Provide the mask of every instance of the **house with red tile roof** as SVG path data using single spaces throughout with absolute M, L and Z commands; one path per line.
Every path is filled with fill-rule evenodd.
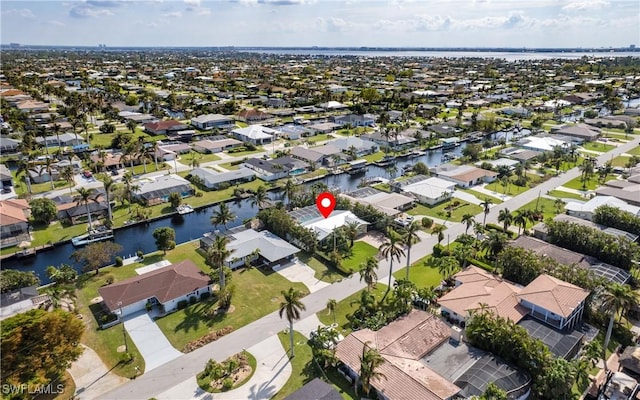
M 162 120 L 164 121 L 150 122 L 144 124 L 144 131 L 153 135 L 162 135 L 170 133 L 188 129 L 188 125 L 178 121 L 174 120 Z
M 170 265 L 99 288 L 98 290 L 103 299 L 104 304 L 109 311 L 114 312 L 122 310 L 122 317 L 145 309 L 147 302 L 161 305 L 165 313 L 176 309 L 179 302 L 183 300 L 189 300 L 192 296 L 199 300 L 202 293 L 210 292 L 210 277 L 201 270 L 189 259 L 176 264 Z
M 30 240 L 29 231 L 28 229 L 29 225 L 28 221 L 30 214 L 30 207 L 26 200 L 22 199 L 9 199 L 0 202 L 0 236 L 1 244 L 0 248 L 16 245 L 25 240 Z

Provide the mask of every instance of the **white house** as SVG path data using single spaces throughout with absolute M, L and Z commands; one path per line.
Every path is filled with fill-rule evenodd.
M 190 172 L 190 175 L 199 177 L 202 181 L 205 187 L 209 189 L 215 189 L 219 188 L 221 184 L 227 183 L 228 185 L 232 185 L 247 182 L 254 180 L 256 176 L 255 172 L 246 168 L 240 168 L 236 170 L 232 170 L 225 172 L 220 172 L 207 168 L 196 168 Z
M 108 310 L 121 316 L 126 316 L 145 309 L 147 303 L 160 305 L 165 313 L 177 308 L 178 302 L 192 298 L 200 299 L 201 293 L 210 292 L 210 277 L 203 272 L 189 259 L 176 264 L 170 265 L 99 288 L 98 290 L 104 301 L 105 306 Z
M 437 177 L 453 182 L 463 188 L 468 188 L 483 182 L 491 182 L 495 180 L 498 174 L 497 172 L 483 169 L 467 165 L 460 166 L 449 164 L 443 164 L 433 169 L 433 171 Z
M 207 114 L 205 115 L 201 115 L 191 119 L 191 125 L 201 130 L 206 130 L 214 128 L 224 129 L 227 128 L 231 128 L 235 126 L 235 121 L 233 117 L 225 115 L 217 114 Z
M 319 241 L 326 239 L 334 230 L 350 223 L 358 223 L 359 234 L 363 234 L 366 232 L 368 223 L 358 217 L 350 211 L 346 210 L 334 210 L 329 217 L 325 218 L 318 212 L 315 206 L 309 206 L 293 212 L 290 215 L 297 220 L 302 226 L 315 232 Z
M 245 142 L 249 142 L 258 145 L 269 143 L 277 137 L 278 131 L 258 124 L 254 125 L 251 125 L 244 128 L 238 128 L 233 130 L 232 133 L 237 139 Z
M 409 193 L 415 196 L 420 203 L 431 205 L 437 204 L 450 198 L 455 189 L 456 183 L 446 180 L 434 177 L 431 177 L 424 180 L 404 186 L 401 190 L 406 193 Z
M 569 215 L 591 221 L 597 208 L 605 205 L 618 208 L 623 211 L 625 211 L 635 216 L 640 215 L 640 207 L 629 204 L 625 201 L 612 196 L 597 196 L 584 203 L 574 201 L 570 201 L 565 205 L 565 209 Z

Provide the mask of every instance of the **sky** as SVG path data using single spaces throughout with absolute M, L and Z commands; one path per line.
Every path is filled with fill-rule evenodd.
M 34 45 L 131 46 L 348 46 L 425 47 L 606 47 L 626 47 L 632 44 L 640 45 L 640 0 L 634 0 L 389 0 L 160 0 L 129 0 L 13 1 L 3 0 L 0 4 L 0 41 Z

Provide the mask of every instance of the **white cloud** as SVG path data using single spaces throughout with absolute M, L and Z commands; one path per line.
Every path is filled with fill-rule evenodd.
M 162 17 L 177 18 L 182 17 L 182 12 L 178 11 L 173 11 L 175 12 L 170 12 L 162 14 Z
M 24 9 L 10 9 L 2 12 L 2 15 L 16 15 L 25 18 L 35 18 L 35 16 L 31 10 L 27 8 L 22 8 Z
M 62 27 L 66 26 L 66 24 L 60 21 L 56 20 L 49 20 L 48 23 L 55 26 Z
M 589 1 L 572 1 L 566 5 L 562 7 L 563 10 L 572 11 L 598 10 L 610 5 L 610 1 L 600 0 L 593 0 Z
M 184 3 L 191 6 L 196 7 L 200 7 L 201 3 L 201 0 L 184 0 Z
M 69 11 L 69 15 L 73 18 L 92 18 L 108 16 L 112 16 L 115 14 L 107 8 L 96 8 L 89 5 L 83 5 L 85 4 L 72 7 Z

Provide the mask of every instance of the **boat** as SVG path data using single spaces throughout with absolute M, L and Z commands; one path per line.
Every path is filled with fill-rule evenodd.
M 349 175 L 353 175 L 361 173 L 366 171 L 367 164 L 367 160 L 363 159 L 359 159 L 361 160 L 357 160 L 351 161 L 349 162 L 350 166 L 346 171 Z
M 374 162 L 375 165 L 381 167 L 386 167 L 390 165 L 394 162 L 395 158 L 391 156 L 384 156 L 382 159 L 376 162 Z
M 178 213 L 178 214 L 182 215 L 190 213 L 194 211 L 194 209 L 188 204 L 184 204 L 177 207 L 176 210 Z
M 90 230 L 88 234 L 83 235 L 72 238 L 71 241 L 74 247 L 78 247 L 86 245 L 92 243 L 96 242 L 110 239 L 114 237 L 112 230 L 105 227 L 98 227 L 98 228 Z
M 409 159 L 410 158 L 416 158 L 421 156 L 426 155 L 426 152 L 418 150 L 415 150 L 408 154 Z
M 454 160 L 456 158 L 455 154 L 450 152 L 447 152 L 443 154 L 441 160 L 442 162 L 446 162 Z
M 18 258 L 22 258 L 31 257 L 36 255 L 36 250 L 33 248 L 26 248 L 22 250 L 15 253 L 15 256 Z

